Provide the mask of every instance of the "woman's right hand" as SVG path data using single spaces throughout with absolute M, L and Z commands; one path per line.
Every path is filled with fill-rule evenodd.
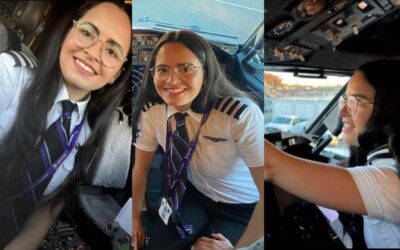
M 145 235 L 140 217 L 140 216 L 137 218 L 133 218 L 132 221 L 132 245 L 134 250 L 138 250 L 142 248 L 143 247 L 146 235 Z

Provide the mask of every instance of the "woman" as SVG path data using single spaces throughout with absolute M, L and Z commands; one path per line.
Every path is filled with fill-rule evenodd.
M 2 117 L 0 121 L 0 214 L 2 223 L 0 241 L 2 247 L 9 243 L 6 249 L 37 249 L 47 231 L 61 210 L 74 196 L 82 184 L 90 181 L 103 149 L 105 135 L 115 108 L 119 105 L 130 81 L 130 63 L 131 23 L 130 18 L 131 10 L 125 10 L 123 5 L 113 2 L 90 1 L 86 3 L 75 13 L 68 13 L 51 34 L 46 50 L 47 54 L 42 57 L 36 72 L 26 67 L 13 67 L 12 60 L 20 57 L 14 51 L 0 54 L 0 76 L 2 74 L 0 110 Z M 104 18 L 112 15 L 112 19 Z
M 263 231 L 262 223 L 258 226 L 254 223 L 262 221 L 263 190 L 262 171 L 263 158 L 262 149 L 262 126 L 263 116 L 260 110 L 245 94 L 234 87 L 224 76 L 210 45 L 201 37 L 191 31 L 173 31 L 163 35 L 156 46 L 144 74 L 143 83 L 134 106 L 133 121 L 137 121 L 135 160 L 132 179 L 133 211 L 133 241 L 135 249 L 143 246 L 144 234 L 140 214 L 146 189 L 149 167 L 159 144 L 166 153 L 165 195 L 161 200 L 159 214 L 152 225 L 152 232 L 148 249 L 189 249 L 201 235 L 213 239 L 218 232 L 223 235 L 235 245 L 247 227 L 246 239 L 251 242 L 260 237 Z
M 400 125 L 397 108 L 400 101 L 400 87 L 396 80 L 400 69 L 400 62 L 393 60 L 379 60 L 362 65 L 351 78 L 347 86 L 346 92 L 339 101 L 339 114 L 343 122 L 342 134 L 345 142 L 367 154 L 367 158 L 357 167 L 347 169 L 317 162 L 306 160 L 291 156 L 277 149 L 269 142 L 265 140 L 265 179 L 306 200 L 330 208 L 346 212 L 364 215 L 364 234 L 367 246 L 371 248 L 376 247 L 388 248 L 393 247 L 400 247 L 400 190 L 399 167 L 400 139 Z M 356 158 L 354 154 L 351 158 Z

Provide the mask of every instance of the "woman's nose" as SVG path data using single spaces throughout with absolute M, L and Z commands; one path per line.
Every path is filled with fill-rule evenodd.
M 346 102 L 345 102 L 342 104 L 341 105 L 339 100 L 338 109 L 338 116 L 342 117 L 349 116 L 350 116 L 350 114 L 347 107 Z
M 175 70 L 172 69 L 169 74 L 166 80 L 171 84 L 175 84 L 181 82 L 181 80 Z
M 95 42 L 90 46 L 84 49 L 85 53 L 89 54 L 92 57 L 96 60 L 100 62 L 101 60 L 101 52 L 103 45 L 101 41 L 99 40 L 98 40 Z

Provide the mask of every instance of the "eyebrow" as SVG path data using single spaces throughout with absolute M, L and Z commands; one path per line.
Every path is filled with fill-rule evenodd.
M 120 49 L 123 55 L 124 50 L 122 46 L 117 42 L 114 39 L 110 38 L 111 39 L 107 39 L 107 42 L 114 46 L 118 47 L 119 51 Z M 84 21 L 83 19 L 83 22 L 91 26 L 95 31 L 97 36 L 101 35 L 100 34 L 100 30 L 92 23 L 88 21 Z
M 169 67 L 169 65 L 165 64 L 159 64 L 157 65 L 153 66 L 155 67 Z
M 368 97 L 364 95 L 360 94 L 353 94 L 349 95 L 345 95 L 348 96 L 354 96 L 356 98 L 360 98 L 371 102 L 374 100 L 372 100 Z
M 194 67 L 194 64 L 189 62 L 185 62 L 183 63 L 178 63 L 177 66 L 182 66 L 189 65 L 193 65 Z
M 183 63 L 179 63 L 176 65 L 177 67 L 189 65 L 197 67 L 201 67 L 200 66 L 196 66 L 195 64 L 189 62 L 185 62 Z M 170 67 L 169 65 L 165 64 L 157 64 L 159 65 L 155 65 L 155 67 L 164 66 Z

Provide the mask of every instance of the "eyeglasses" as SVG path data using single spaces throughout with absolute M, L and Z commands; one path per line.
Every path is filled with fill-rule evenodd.
M 110 41 L 104 42 L 98 38 L 98 32 L 94 26 L 90 23 L 85 21 L 77 21 L 73 20 L 73 27 L 71 35 L 73 39 L 77 45 L 83 48 L 88 48 L 94 45 L 98 41 L 102 42 L 101 53 L 101 60 L 104 66 L 111 68 L 117 67 L 122 65 L 127 59 L 123 57 L 123 48 L 118 44 L 114 42 Z
M 198 69 L 202 68 L 202 66 L 196 66 L 190 63 L 186 63 L 172 68 L 166 65 L 162 65 L 156 66 L 150 69 L 152 75 L 155 81 L 164 81 L 166 80 L 170 77 L 172 70 L 178 78 L 186 81 L 191 79 L 194 75 Z
M 373 102 L 361 99 L 359 97 L 351 95 L 350 96 L 342 95 L 339 99 L 339 109 L 342 109 L 345 105 L 350 115 L 354 115 L 357 111 L 357 110 L 359 103 L 366 104 L 374 104 Z

